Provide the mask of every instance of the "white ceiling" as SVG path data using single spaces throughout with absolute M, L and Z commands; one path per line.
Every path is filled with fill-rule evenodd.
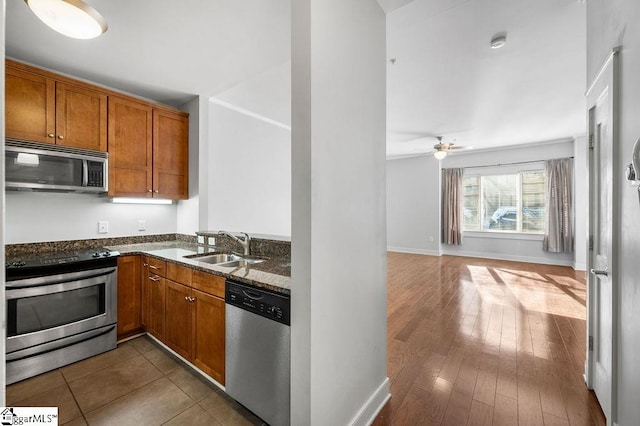
M 395 64 L 387 63 L 387 103 L 388 157 L 418 155 L 430 149 L 435 142 L 433 136 L 442 135 L 447 140 L 480 148 L 562 139 L 585 133 L 586 17 L 585 5 L 574 0 L 378 0 L 387 13 L 387 59 L 396 58 Z M 242 96 L 225 100 L 246 103 L 239 106 L 284 123 L 290 123 L 290 0 L 134 0 L 86 0 L 108 20 L 109 31 L 95 40 L 74 40 L 55 33 L 39 21 L 22 0 L 8 0 L 6 10 L 6 51 L 8 56 L 172 105 L 179 105 L 195 95 L 226 97 L 229 89 L 240 85 Z M 490 37 L 499 32 L 507 32 L 507 46 L 498 50 L 489 49 Z M 251 93 L 261 81 L 270 87 L 261 91 L 252 106 Z
M 133 0 L 86 0 L 107 19 L 109 30 L 94 40 L 74 40 L 58 34 L 39 21 L 22 0 L 8 0 L 6 7 L 6 55 L 11 57 L 83 78 L 169 104 L 178 105 L 198 94 L 207 97 L 290 60 L 290 0 Z
M 387 41 L 388 59 L 395 58 L 397 62 L 387 65 L 387 105 L 388 156 L 414 155 L 431 149 L 436 142 L 433 136 L 441 135 L 450 141 L 479 148 L 545 141 L 570 137 L 587 132 L 584 94 L 586 86 L 586 6 L 574 0 L 416 0 L 387 15 Z M 507 32 L 507 46 L 496 50 L 489 48 L 491 37 L 500 32 Z

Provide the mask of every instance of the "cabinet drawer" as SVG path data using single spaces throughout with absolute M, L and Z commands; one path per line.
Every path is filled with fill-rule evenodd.
M 154 258 L 148 257 L 147 260 L 148 266 L 148 270 L 149 274 L 155 274 L 166 278 L 166 262 Z
M 204 292 L 224 299 L 225 295 L 225 279 L 219 276 L 199 271 L 193 271 L 192 282 L 192 287 L 199 290 Z
M 166 278 L 173 281 L 189 286 L 191 286 L 192 280 L 192 269 L 169 262 L 167 262 L 166 267 Z

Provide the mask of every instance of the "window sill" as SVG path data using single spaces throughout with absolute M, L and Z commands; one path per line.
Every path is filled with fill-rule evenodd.
M 543 241 L 545 235 L 541 234 L 537 234 L 514 232 L 507 232 L 475 231 L 464 231 L 462 235 L 466 238 L 484 238 L 497 239 L 518 240 L 522 240 Z

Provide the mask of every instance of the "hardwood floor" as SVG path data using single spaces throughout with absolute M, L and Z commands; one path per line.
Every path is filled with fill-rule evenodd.
M 388 253 L 388 372 L 392 397 L 375 421 L 374 425 L 603 425 L 606 421 L 593 393 L 587 390 L 583 381 L 586 326 L 586 291 L 584 273 L 565 267 L 448 256 L 441 257 Z

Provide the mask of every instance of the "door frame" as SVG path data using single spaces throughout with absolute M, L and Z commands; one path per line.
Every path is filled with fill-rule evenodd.
M 594 126 L 593 109 L 606 91 L 609 97 L 607 116 L 610 123 L 612 135 L 612 201 L 613 206 L 618 205 L 618 173 L 619 169 L 618 164 L 618 104 L 619 100 L 618 73 L 620 47 L 614 47 L 586 92 L 587 104 L 588 133 L 589 137 L 587 158 L 589 174 L 588 182 L 590 187 L 593 176 L 594 156 L 593 142 Z M 619 233 L 619 221 L 615 212 L 612 216 L 611 254 L 609 276 L 611 288 L 612 306 L 612 348 L 611 389 L 609 397 L 610 401 L 610 416 L 607 420 L 607 424 L 616 424 L 617 416 L 617 398 L 618 324 L 619 298 L 617 273 L 618 269 L 617 247 L 615 243 L 618 239 Z M 597 326 L 594 312 L 596 308 L 591 302 L 591 296 L 598 281 L 589 272 L 593 266 L 593 255 L 592 248 L 594 221 L 594 195 L 589 187 L 589 214 L 587 258 L 587 326 L 586 353 L 585 372 L 584 376 L 587 387 L 593 390 L 594 372 L 594 358 L 592 354 L 592 347 L 593 331 Z

